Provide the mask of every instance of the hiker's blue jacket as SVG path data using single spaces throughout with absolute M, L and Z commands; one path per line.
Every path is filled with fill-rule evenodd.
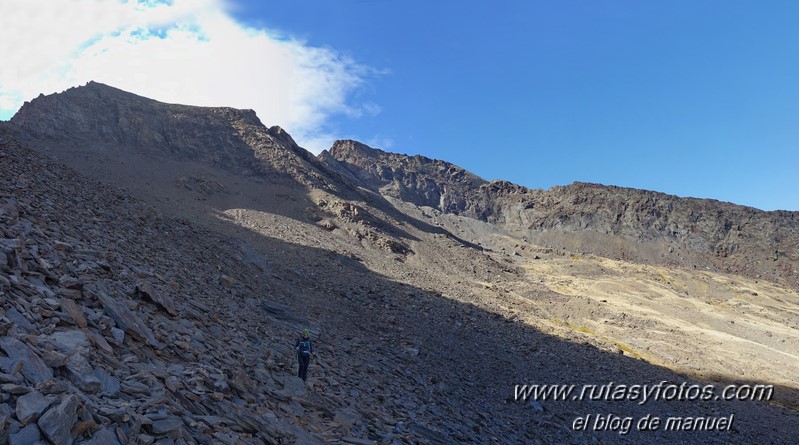
M 304 355 L 309 355 L 313 352 L 312 343 L 310 337 L 306 338 L 298 337 L 293 348 L 298 349 L 298 353 Z

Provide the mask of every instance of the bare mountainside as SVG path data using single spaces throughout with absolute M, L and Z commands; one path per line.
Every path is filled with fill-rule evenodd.
M 799 357 L 799 296 L 789 274 L 771 270 L 786 263 L 788 248 L 751 271 L 703 246 L 706 228 L 695 241 L 659 242 L 657 229 L 636 234 L 633 228 L 647 217 L 627 210 L 617 232 L 602 233 L 594 227 L 523 225 L 495 216 L 518 196 L 553 194 L 530 208 L 568 218 L 602 219 L 578 211 L 585 203 L 558 196 L 558 190 L 532 191 L 503 182 L 487 182 L 445 162 L 385 153 L 345 140 L 317 158 L 301 149 L 281 129 L 264 127 L 250 111 L 165 104 L 92 82 L 86 86 L 31 100 L 1 132 L 3 262 L 0 283 L 6 327 L 0 357 L 4 394 L 0 408 L 7 438 L 37 433 L 54 443 L 338 443 L 792 443 L 797 425 Z M 513 401 L 517 384 L 654 385 L 664 381 L 678 385 L 774 384 L 774 396 L 770 401 L 585 399 Z M 723 431 L 639 430 L 635 427 L 600 428 L 596 415 L 638 419 L 648 416 L 735 419 Z M 318 351 L 306 388 L 299 383 L 289 345 L 302 327 L 311 327 Z M 707 201 L 689 200 L 686 205 L 752 213 L 754 221 L 771 221 L 775 214 Z M 653 194 L 599 186 L 573 185 L 601 196 Z M 775 219 L 775 231 L 788 240 L 796 231 Z M 589 428 L 574 428 L 576 418 L 594 415 Z M 31 418 L 28 405 L 44 396 Z M 679 205 L 680 198 L 652 195 Z
M 353 141 L 339 141 L 319 158 L 337 172 L 346 172 L 360 184 L 401 200 L 488 222 L 510 230 L 515 234 L 548 245 L 632 260 L 716 270 L 773 279 L 799 288 L 799 213 L 784 211 L 766 212 L 747 207 L 705 199 L 682 198 L 649 191 L 582 183 L 545 190 L 532 190 L 504 181 L 486 181 L 455 165 L 443 161 L 387 153 Z
M 297 180 L 308 186 L 323 188 L 328 187 L 319 171 L 320 164 L 314 156 L 298 146 L 288 134 L 279 127 L 266 128 L 252 110 L 241 110 L 224 107 L 196 107 L 164 103 L 132 94 L 100 83 L 91 82 L 83 87 L 71 89 L 60 95 L 42 96 L 28 103 L 12 118 L 12 122 L 24 130 L 23 138 L 48 142 L 49 146 L 75 150 L 69 153 L 81 160 L 100 164 L 112 168 L 117 164 L 145 160 L 151 163 L 162 161 L 192 162 L 204 166 L 218 167 L 237 177 L 246 178 L 267 178 L 274 183 Z M 207 178 L 186 178 L 186 186 L 196 185 L 212 191 L 214 186 Z

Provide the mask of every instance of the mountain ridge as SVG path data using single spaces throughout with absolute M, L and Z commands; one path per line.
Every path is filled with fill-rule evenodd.
M 265 127 L 253 110 L 240 110 L 228 107 L 201 107 L 164 103 L 96 82 L 90 82 L 84 86 L 71 88 L 61 93 L 46 96 L 42 95 L 23 105 L 9 122 L 15 128 L 23 130 L 16 135 L 23 141 L 36 141 L 65 149 L 66 145 L 83 150 L 90 156 L 106 155 L 109 150 L 124 150 L 119 156 L 152 156 L 211 164 L 242 176 L 256 176 L 300 180 L 311 186 L 331 186 L 317 182 L 322 175 L 302 175 L 297 172 L 319 170 L 318 160 L 298 146 L 291 136 L 278 126 Z
M 588 237 L 578 241 L 586 252 L 643 260 L 687 265 L 703 262 L 701 256 L 709 256 L 710 265 L 722 268 L 721 262 L 727 263 L 727 271 L 756 276 L 769 275 L 799 285 L 799 280 L 794 263 L 799 257 L 799 212 L 762 210 L 710 199 L 676 197 L 660 192 L 580 182 L 545 190 L 528 188 L 502 180 L 487 181 L 453 164 L 424 158 L 390 154 L 352 141 L 337 142 L 322 160 L 328 165 L 338 163 L 366 187 L 395 198 L 435 208 L 445 213 L 452 213 L 499 225 L 524 237 L 535 238 L 549 244 L 543 232 L 556 231 L 572 234 L 589 233 Z M 660 259 L 638 253 L 632 248 L 612 250 L 607 246 L 615 235 L 632 243 L 656 245 L 663 255 Z M 756 268 L 750 265 L 771 260 L 778 262 L 777 267 Z M 682 260 L 671 254 L 682 249 L 690 258 Z
M 623 259 L 689 267 L 698 267 L 773 279 L 799 288 L 799 212 L 761 210 L 710 199 L 683 198 L 654 191 L 579 182 L 546 190 L 531 189 L 502 180 L 488 181 L 448 161 L 382 151 L 353 140 L 336 141 L 331 148 L 315 156 L 297 145 L 288 133 L 276 126 L 266 127 L 252 110 L 237 110 L 225 107 L 196 107 L 162 103 L 95 82 L 60 93 L 39 97 L 24 105 L 10 121 L 21 139 L 39 147 L 69 144 L 81 148 L 74 155 L 107 157 L 93 169 L 107 171 L 115 157 L 157 156 L 169 160 L 190 161 L 217 166 L 236 177 L 247 176 L 259 181 L 301 184 L 304 188 L 325 190 L 330 196 L 342 196 L 359 201 L 372 201 L 362 190 L 444 212 L 491 223 L 518 236 L 552 247 L 560 247 Z M 215 176 L 185 174 L 202 185 L 219 182 Z M 112 176 L 123 176 L 132 167 L 120 165 Z M 121 147 L 130 147 L 123 156 L 112 154 Z

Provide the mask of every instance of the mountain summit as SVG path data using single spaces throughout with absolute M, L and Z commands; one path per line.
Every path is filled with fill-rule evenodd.
M 321 185 L 303 173 L 314 171 L 319 167 L 316 159 L 297 145 L 290 135 L 278 126 L 268 128 L 262 124 L 253 110 L 242 110 L 226 107 L 203 107 L 169 104 L 142 97 L 98 82 L 90 82 L 84 86 L 69 89 L 62 93 L 46 96 L 42 95 L 24 104 L 16 115 L 11 119 L 11 123 L 24 130 L 24 137 L 44 143 L 51 147 L 82 151 L 85 156 L 148 157 L 174 161 L 187 161 L 220 167 L 236 175 L 278 178 L 291 177 L 316 186 Z

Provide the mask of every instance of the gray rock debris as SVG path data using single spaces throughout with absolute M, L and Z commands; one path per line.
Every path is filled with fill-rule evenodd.
M 118 327 L 128 334 L 140 341 L 145 342 L 151 346 L 158 348 L 164 347 L 155 338 L 154 334 L 146 324 L 137 316 L 126 307 L 111 297 L 101 292 L 96 295 L 99 298 L 108 314 L 116 323 Z
M 35 332 L 35 328 L 20 312 L 13 308 L 11 308 L 6 311 L 6 317 L 12 322 L 21 328 L 28 332 Z
M 53 376 L 52 370 L 25 344 L 14 338 L 6 336 L 7 337 L 0 337 L 0 348 L 8 358 L 0 357 L 0 367 L 4 372 L 13 373 L 18 364 L 21 364 L 21 373 L 27 380 L 35 384 L 51 379 Z
M 8 441 L 9 445 L 34 445 L 40 443 L 41 439 L 42 439 L 40 431 L 36 424 L 30 424 L 19 430 L 18 432 L 9 434 Z
M 152 433 L 158 435 L 162 435 L 178 429 L 183 427 L 183 421 L 179 417 L 173 416 L 166 416 L 160 419 L 153 420 L 151 427 Z
M 121 445 L 115 433 L 107 428 L 103 428 L 94 434 L 90 440 L 81 445 Z
M 57 405 L 51 408 L 40 417 L 37 423 L 39 428 L 47 439 L 55 445 L 71 445 L 73 440 L 71 435 L 71 431 L 78 419 L 76 412 L 78 407 L 78 400 L 75 395 L 68 396 Z
M 171 315 L 176 316 L 177 314 L 174 303 L 168 294 L 157 289 L 156 287 L 149 283 L 141 282 L 136 285 L 136 292 L 143 297 L 148 299 L 156 303 Z
M 100 391 L 101 385 L 88 361 L 88 358 L 91 351 L 91 345 L 86 335 L 81 330 L 71 330 L 69 331 L 61 331 L 51 334 L 48 339 L 54 346 L 67 356 L 66 368 L 71 381 L 85 392 L 94 393 Z
M 531 351 L 513 344 L 530 344 L 515 336 L 509 339 L 508 355 L 497 353 L 492 333 L 499 325 L 473 310 L 467 321 L 461 308 L 429 299 L 430 293 L 401 286 L 362 269 L 373 260 L 358 248 L 344 256 L 327 255 L 324 248 L 306 253 L 302 246 L 276 237 L 263 247 L 275 256 L 266 273 L 242 257 L 234 240 L 163 216 L 120 190 L 88 180 L 16 143 L 0 146 L 0 210 L 0 228 L 0 239 L 12 239 L 8 252 L 0 252 L 0 315 L 0 333 L 16 339 L 1 356 L 0 445 L 5 431 L 19 434 L 18 401 L 35 390 L 55 400 L 36 422 L 25 426 L 31 434 L 41 429 L 50 443 L 99 444 L 133 443 L 175 445 L 223 443 L 239 444 L 340 443 L 345 439 L 362 443 L 553 443 L 612 442 L 618 435 L 592 437 L 573 434 L 566 422 L 574 407 L 531 415 L 529 407 L 507 404 L 499 386 L 508 388 L 521 367 L 536 366 L 545 360 L 516 360 Z M 199 148 L 229 165 L 216 144 L 218 139 L 257 128 L 241 120 L 211 130 L 202 120 L 204 114 L 246 117 L 225 109 L 201 110 L 165 105 L 161 115 L 151 114 L 147 100 L 127 97 L 97 115 L 109 119 L 94 128 L 112 133 L 120 125 L 137 126 L 140 118 L 155 125 L 134 128 L 119 140 L 138 141 L 142 154 L 159 148 L 163 119 L 191 124 L 176 132 L 166 126 L 172 143 L 180 143 L 192 159 Z M 62 334 L 79 328 L 88 341 L 89 354 L 82 353 L 100 384 L 100 392 L 87 391 L 69 374 L 67 353 L 52 350 L 52 337 L 85 352 L 86 342 L 77 334 Z M 319 354 L 310 367 L 311 389 L 293 377 L 297 361 L 290 349 L 299 327 L 311 327 Z M 356 222 L 335 221 L 342 229 L 355 228 L 368 238 L 367 222 L 387 225 L 366 201 L 357 205 L 334 204 L 334 211 Z M 771 432 L 768 425 L 752 430 L 756 409 L 740 420 L 745 436 L 675 437 L 674 442 L 691 443 L 697 437 L 709 444 L 749 442 L 753 432 Z M 585 359 L 582 351 L 552 350 L 557 362 L 531 371 L 544 378 L 557 366 L 566 373 L 561 378 L 578 382 L 570 366 Z M 174 316 L 152 297 L 136 298 L 131 292 L 144 280 L 174 302 Z M 57 100 L 32 119 L 48 132 L 57 127 L 46 120 L 63 112 Z M 116 92 L 95 86 L 79 96 L 89 108 Z M 32 365 L 39 357 L 50 377 L 32 385 Z M 260 144 L 255 154 L 271 149 L 274 162 L 282 162 L 291 153 Z M 776 443 L 789 443 L 794 430 L 776 428 Z M 92 113 L 70 107 L 77 122 L 91 122 Z M 202 133 L 212 145 L 184 141 Z M 274 164 L 301 171 L 303 164 Z M 250 161 L 240 158 L 235 174 Z M 122 153 L 116 159 L 128 165 L 130 160 Z M 484 262 L 488 271 L 499 271 L 491 262 Z M 458 170 L 441 173 L 466 178 Z M 105 162 L 102 151 L 99 157 L 86 162 Z M 298 233 L 278 218 L 275 223 Z M 635 443 L 647 443 L 648 437 L 638 436 Z M 56 128 L 58 137 L 71 126 Z M 611 375 L 590 373 L 593 379 Z
M 38 391 L 34 390 L 19 397 L 16 402 L 16 416 L 18 420 L 22 425 L 26 425 L 37 420 L 40 416 L 50 405 L 51 401 Z

